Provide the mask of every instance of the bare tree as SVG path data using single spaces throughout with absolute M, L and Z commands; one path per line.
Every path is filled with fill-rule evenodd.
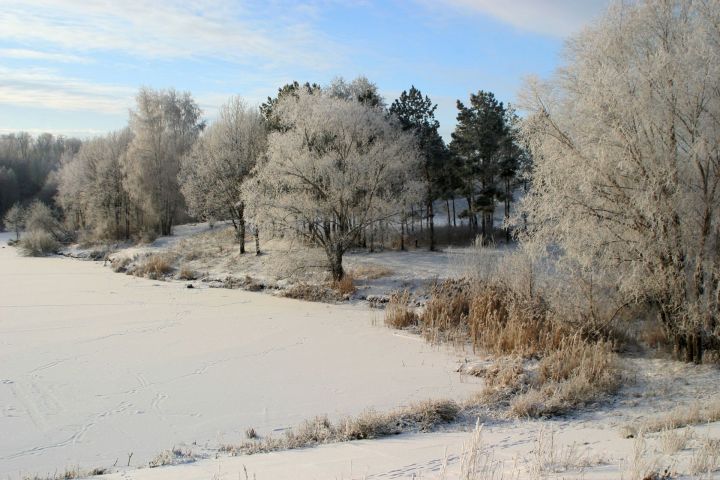
M 234 97 L 221 108 L 218 120 L 202 135 L 188 154 L 183 157 L 180 174 L 181 189 L 191 214 L 204 219 L 230 219 L 235 229 L 241 252 L 245 254 L 245 204 L 242 197 L 241 187 L 260 157 L 265 153 L 267 142 L 267 135 L 263 119 L 258 110 L 250 108 L 238 97 Z
M 546 83 L 531 80 L 524 95 L 524 108 L 531 112 L 523 127 L 535 159 L 532 190 L 522 203 L 521 214 L 528 217 L 527 246 L 544 250 L 551 245 L 560 246 L 562 260 L 595 281 L 605 280 L 603 287 L 629 302 L 641 302 L 656 306 L 667 333 L 675 338 L 678 354 L 684 350 L 687 360 L 701 361 L 703 347 L 718 340 L 718 318 L 720 298 L 720 56 L 720 3 L 713 0 L 647 0 L 627 5 L 617 3 L 600 22 L 574 38 L 567 46 L 567 65 Z
M 257 165 L 255 181 L 249 183 L 245 193 L 248 200 L 253 199 L 259 204 L 254 210 L 258 220 L 301 236 L 325 250 L 329 270 L 336 281 L 344 277 L 342 258 L 347 249 L 354 244 L 361 231 L 401 214 L 404 196 L 418 195 L 421 186 L 410 175 L 417 170 L 419 154 L 414 137 L 389 121 L 381 111 L 356 101 L 334 97 L 324 93 L 299 92 L 296 96 L 287 96 L 279 101 L 274 111 L 289 128 L 285 131 L 272 133 L 269 138 L 268 159 Z
M 143 87 L 136 96 L 137 108 L 130 114 L 130 127 L 133 134 L 133 139 L 124 158 L 125 186 L 131 197 L 142 209 L 152 227 L 162 235 L 170 235 L 176 215 L 183 205 L 183 200 L 178 183 L 180 160 L 190 149 L 197 136 L 204 127 L 204 123 L 200 121 L 200 109 L 189 93 L 179 93 L 174 90 L 158 91 Z

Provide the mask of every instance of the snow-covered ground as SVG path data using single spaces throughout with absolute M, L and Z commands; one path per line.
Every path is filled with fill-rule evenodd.
M 241 440 L 249 426 L 263 435 L 293 426 L 310 417 L 324 413 L 332 417 L 361 413 L 365 408 L 388 409 L 416 400 L 447 397 L 461 398 L 478 388 L 477 382 L 455 373 L 459 355 L 431 348 L 416 337 L 394 333 L 378 325 L 378 313 L 357 306 L 308 303 L 236 290 L 214 289 L 187 289 L 183 283 L 161 282 L 115 274 L 100 263 L 61 258 L 23 258 L 0 242 L 0 372 L 0 478 L 49 473 L 77 465 L 86 468 L 124 464 L 132 452 L 131 465 L 142 465 L 160 451 L 186 442 L 211 445 Z
M 65 258 L 23 258 L 6 245 L 7 233 L 0 236 L 0 478 L 51 477 L 77 467 L 83 470 L 116 465 L 107 478 L 143 480 L 245 479 L 301 479 L 458 478 L 471 424 L 462 422 L 445 431 L 239 457 L 215 454 L 218 445 L 243 441 L 246 428 L 253 427 L 262 436 L 278 433 L 316 415 L 327 414 L 333 419 L 371 409 L 384 410 L 427 398 L 465 399 L 481 388 L 479 379 L 455 373 L 463 354 L 431 348 L 417 337 L 382 328 L 382 313 L 358 304 L 332 305 L 297 301 L 239 290 L 186 288 L 186 283 L 155 281 L 114 273 L 99 262 L 83 262 Z M 623 435 L 624 429 L 678 408 L 682 411 L 720 401 L 720 373 L 715 365 L 693 366 L 662 359 L 626 358 L 626 384 L 617 397 L 570 416 L 549 420 L 505 420 L 483 415 L 481 462 L 493 472 L 477 478 L 526 478 L 643 479 L 640 470 L 677 473 L 670 478 L 720 478 L 720 471 L 693 477 L 686 475 L 701 459 L 702 444 L 715 445 L 715 460 L 720 467 L 720 423 L 692 426 L 683 447 L 670 454 L 661 433 L 648 434 L 644 443 Z M 352 268 L 381 265 L 394 273 L 377 281 L 400 283 L 453 275 L 471 266 L 492 264 L 503 251 L 450 250 L 442 253 L 415 252 L 353 253 L 347 259 Z M 210 457 L 184 465 L 138 470 L 159 452 L 176 447 Z M 204 227 L 199 225 L 173 239 L 161 239 L 144 249 L 157 253 L 194 238 Z

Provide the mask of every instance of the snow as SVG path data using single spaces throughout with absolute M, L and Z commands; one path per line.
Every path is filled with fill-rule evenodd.
M 461 355 L 432 348 L 413 336 L 396 334 L 378 325 L 379 314 L 358 306 L 314 304 L 237 290 L 213 289 L 187 289 L 183 283 L 151 281 L 114 273 L 100 264 L 64 258 L 22 258 L 13 247 L 0 248 L 0 402 L 0 478 L 46 473 L 77 465 L 86 468 L 124 464 L 132 451 L 132 465 L 141 465 L 162 450 L 190 442 L 211 446 L 243 439 L 245 429 L 252 426 L 262 435 L 286 429 L 314 415 L 327 414 L 332 418 L 356 414 L 370 407 L 382 410 L 429 398 L 463 398 L 478 388 L 477 382 L 454 373 Z
M 471 424 L 462 422 L 445 431 L 238 457 L 214 455 L 218 445 L 243 441 L 246 428 L 254 427 L 261 436 L 278 433 L 316 415 L 328 414 L 333 419 L 371 409 L 384 410 L 427 398 L 465 399 L 480 388 L 479 380 L 454 373 L 465 357 L 458 352 L 432 348 L 414 335 L 390 331 L 381 326 L 382 313 L 356 304 L 332 305 L 302 302 L 239 290 L 188 288 L 184 282 L 153 281 L 115 273 L 98 262 L 83 262 L 61 257 L 23 258 L 5 244 L 9 235 L 0 235 L 0 478 L 61 474 L 66 468 L 118 467 L 104 478 L 115 480 L 193 480 L 246 478 L 269 479 L 458 479 L 463 445 L 469 441 Z M 525 473 L 516 478 L 539 478 L 531 473 L 538 463 L 538 434 L 553 435 L 554 463 L 548 478 L 629 479 L 636 440 L 622 437 L 622 428 L 680 408 L 709 405 L 720 398 L 720 373 L 715 365 L 692 366 L 660 358 L 626 357 L 625 386 L 618 396 L 573 415 L 550 420 L 504 420 L 482 415 L 484 457 L 509 479 L 517 469 Z M 388 288 L 490 266 L 506 253 L 500 249 L 458 249 L 435 253 L 416 251 L 349 254 L 348 266 L 381 265 L 394 273 L 371 282 L 371 288 Z M 657 471 L 687 472 L 704 438 L 720 438 L 720 422 L 694 426 L 688 447 L 673 455 L 661 453 L 660 433 L 648 434 L 644 458 Z M 178 446 L 209 457 L 185 465 L 138 470 L 159 452 Z M 162 238 L 149 248 L 158 253 L 207 229 L 199 224 L 171 239 Z

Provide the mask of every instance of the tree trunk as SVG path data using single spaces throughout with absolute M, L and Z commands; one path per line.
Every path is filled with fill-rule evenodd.
M 400 245 L 400 249 L 401 251 L 405 251 L 405 245 L 404 241 L 405 231 L 405 224 L 404 220 L 401 220 L 401 226 Z
M 508 224 L 510 215 L 510 207 L 511 197 L 510 184 L 510 180 L 511 179 L 507 178 L 505 187 L 505 209 L 504 213 L 505 221 L 505 229 L 506 243 L 509 244 L 511 239 L 511 235 L 510 228 Z
M 245 253 L 245 243 L 246 227 L 244 215 L 244 204 L 240 203 L 238 206 L 238 217 L 239 215 L 238 223 L 239 223 L 237 232 L 238 234 L 238 239 L 240 246 L 240 253 L 243 254 Z
M 255 248 L 256 254 L 257 256 L 261 255 L 260 245 L 259 236 L 259 230 L 257 226 L 255 226 L 254 230 L 255 244 Z
M 457 227 L 457 225 L 456 220 L 457 220 L 455 203 L 455 199 L 453 196 L 452 201 L 452 209 L 453 223 L 453 227 Z
M 334 281 L 339 281 L 343 278 L 344 274 L 342 263 L 343 251 L 335 246 L 334 250 L 327 251 L 328 261 L 329 259 L 330 272 Z
M 434 223 L 434 218 L 433 205 L 432 201 L 429 201 L 427 206 L 428 224 L 430 239 L 429 251 L 435 251 L 435 246 Z

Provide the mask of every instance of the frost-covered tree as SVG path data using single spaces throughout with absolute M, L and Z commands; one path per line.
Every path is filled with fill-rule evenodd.
M 324 89 L 330 96 L 347 100 L 355 100 L 369 107 L 377 108 L 381 109 L 385 107 L 385 102 L 379 92 L 378 86 L 363 76 L 359 76 L 348 83 L 341 77 L 337 77 Z
M 411 177 L 420 158 L 414 137 L 389 121 L 382 112 L 358 102 L 333 97 L 325 93 L 300 92 L 295 96 L 284 97 L 275 107 L 275 112 L 288 130 L 270 134 L 267 160 L 257 165 L 255 181 L 248 184 L 246 196 L 260 203 L 256 209 L 259 220 L 280 229 L 292 232 L 323 248 L 327 256 L 329 270 L 336 281 L 344 276 L 342 263 L 343 255 L 357 240 L 360 233 L 366 229 L 397 216 L 401 209 L 403 197 L 418 194 L 418 183 Z
M 58 221 L 50 208 L 46 204 L 39 200 L 34 200 L 28 207 L 25 215 L 24 222 L 25 229 L 29 232 L 42 232 L 50 235 L 57 241 L 64 240 L 64 233 Z
M 57 201 L 64 211 L 66 220 L 73 229 L 88 229 L 95 238 L 108 239 L 127 239 L 138 230 L 136 208 L 132 203 L 124 186 L 125 178 L 122 164 L 132 137 L 129 128 L 84 142 L 76 155 L 64 162 L 58 176 L 58 188 Z
M 183 157 L 180 175 L 181 189 L 191 214 L 197 217 L 208 219 L 231 219 L 240 245 L 241 254 L 245 252 L 245 204 L 242 197 L 241 187 L 260 157 L 265 154 L 267 143 L 267 135 L 263 118 L 257 110 L 249 107 L 238 97 L 232 97 L 229 102 L 221 107 L 218 120 L 202 134 L 189 153 Z
M 278 88 L 278 94 L 274 97 L 268 97 L 266 102 L 260 105 L 260 111 L 264 118 L 269 131 L 277 131 L 286 129 L 288 127 L 282 124 L 278 116 L 274 114 L 274 108 L 279 100 L 287 96 L 296 96 L 301 90 L 310 93 L 318 92 L 322 89 L 320 85 L 307 82 L 301 85 L 299 82 L 295 81 Z
M 133 139 L 124 158 L 125 186 L 133 201 L 143 210 L 148 225 L 161 235 L 170 235 L 176 215 L 183 206 L 183 200 L 178 183 L 181 157 L 188 152 L 204 125 L 200 119 L 201 111 L 189 92 L 181 93 L 174 90 L 156 90 L 142 88 L 136 98 L 137 106 L 130 116 L 130 127 L 133 134 Z
M 20 237 L 20 232 L 24 227 L 25 223 L 26 213 L 23 207 L 18 203 L 16 203 L 6 211 L 4 218 L 4 224 L 7 229 L 12 229 L 16 234 L 16 242 Z
M 678 354 L 684 350 L 687 360 L 701 361 L 703 347 L 718 346 L 720 294 L 720 2 L 707 0 L 646 0 L 627 4 L 617 3 L 599 22 L 571 40 L 567 48 L 567 64 L 548 82 L 530 81 L 524 96 L 524 106 L 530 113 L 523 127 L 535 160 L 531 192 L 521 204 L 528 221 L 526 245 L 544 250 L 549 245 L 559 246 L 563 260 L 589 280 L 597 282 L 625 302 L 641 302 L 655 307 L 668 334 L 675 338 Z

